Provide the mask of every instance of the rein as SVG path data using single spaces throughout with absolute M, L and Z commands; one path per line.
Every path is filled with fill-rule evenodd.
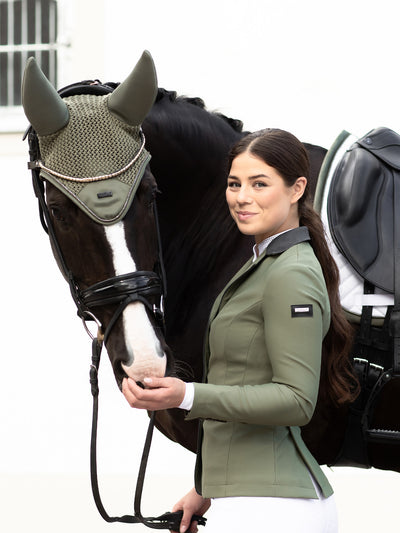
M 130 303 L 140 301 L 153 315 L 156 323 L 165 333 L 164 312 L 163 305 L 166 294 L 166 278 L 162 256 L 160 233 L 157 212 L 154 205 L 154 214 L 157 232 L 158 248 L 158 262 L 155 267 L 155 271 L 138 271 L 110 278 L 95 284 L 84 290 L 80 290 L 74 276 L 67 266 L 55 234 L 45 197 L 43 181 L 40 177 L 40 170 L 35 162 L 39 160 L 40 153 L 36 134 L 31 127 L 27 132 L 29 145 L 30 161 L 28 165 L 32 172 L 33 188 L 38 199 L 40 219 L 43 227 L 49 237 L 60 268 L 70 287 L 71 294 L 78 310 L 78 315 L 82 320 L 86 331 L 92 339 L 92 354 L 90 370 L 90 381 L 93 404 L 90 456 L 90 464 L 92 492 L 97 509 L 106 522 L 139 523 L 154 529 L 167 529 L 178 532 L 183 514 L 182 511 L 165 513 L 157 517 L 143 517 L 141 510 L 141 500 L 146 470 L 153 434 L 155 419 L 155 412 L 151 413 L 136 485 L 134 501 L 134 515 L 112 516 L 108 515 L 102 502 L 98 485 L 97 460 L 98 398 L 99 394 L 98 375 L 102 349 L 119 317 Z M 118 304 L 117 308 L 105 331 L 93 312 L 93 308 L 110 304 Z M 98 329 L 96 337 L 91 334 L 86 324 L 90 320 L 96 322 Z M 206 518 L 194 514 L 191 521 L 197 521 L 199 525 L 205 525 Z M 159 305 L 151 304 L 148 297 L 159 297 Z
M 155 416 L 155 412 L 151 413 L 150 419 L 143 450 L 140 465 L 136 486 L 134 500 L 134 515 L 111 516 L 106 512 L 101 499 L 98 483 L 97 466 L 97 438 L 98 416 L 98 398 L 99 394 L 98 379 L 98 371 L 100 362 L 102 347 L 115 322 L 114 320 L 109 325 L 104 335 L 101 332 L 101 327 L 99 327 L 97 337 L 93 337 L 92 344 L 92 362 L 90 370 L 90 380 L 93 404 L 91 442 L 90 463 L 92 492 L 97 509 L 104 520 L 109 523 L 119 522 L 124 523 L 141 523 L 146 526 L 153 529 L 168 529 L 174 531 L 179 531 L 180 523 L 183 515 L 183 511 L 173 512 L 167 512 L 157 517 L 143 517 L 141 510 L 141 501 L 145 476 L 149 454 L 151 446 L 154 427 Z M 206 521 L 204 517 L 197 515 L 192 515 L 192 521 L 197 521 L 199 525 L 205 525 Z M 115 314 L 120 314 L 125 306 L 121 306 Z

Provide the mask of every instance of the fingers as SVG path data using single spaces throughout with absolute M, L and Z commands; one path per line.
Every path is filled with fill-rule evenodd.
M 141 396 L 140 392 L 141 388 L 131 379 L 124 378 L 122 384 L 122 391 L 126 399 L 131 407 L 142 408 L 146 408 L 141 405 Z
M 184 509 L 183 516 L 181 522 L 180 529 L 179 533 L 185 533 L 189 528 L 190 526 L 190 533 L 195 533 L 197 530 L 197 522 L 193 522 L 191 528 L 191 519 L 193 514 L 192 509 Z
M 142 388 L 138 386 L 134 380 L 130 378 L 124 378 L 122 385 L 122 391 L 130 406 L 136 408 L 141 409 L 152 410 L 156 410 L 158 404 L 156 395 L 157 391 L 147 390 Z
M 203 515 L 207 511 L 210 506 L 210 500 L 204 498 L 195 491 L 194 487 L 189 493 L 184 496 L 181 500 L 177 502 L 173 508 L 173 512 L 183 510 L 183 515 L 180 527 L 180 533 L 196 533 L 198 530 L 198 525 L 197 521 L 191 522 L 191 517 L 195 514 Z
M 169 378 L 168 378 L 147 377 L 143 379 L 145 386 L 149 388 L 163 388 L 167 387 L 169 382 Z
M 133 379 L 129 378 L 124 378 L 122 385 L 122 391 L 126 399 L 131 407 L 153 411 L 177 407 L 181 404 L 185 394 L 186 387 L 185 383 L 178 379 L 174 378 L 145 378 L 144 381 L 147 388 L 143 389 L 137 385 Z

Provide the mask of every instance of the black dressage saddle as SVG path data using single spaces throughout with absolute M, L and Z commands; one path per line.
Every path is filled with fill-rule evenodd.
M 394 305 L 387 305 L 385 318 L 379 327 L 372 320 L 373 306 L 363 304 L 352 350 L 353 366 L 360 383 L 361 391 L 358 397 L 350 407 L 347 428 L 341 452 L 334 464 L 370 466 L 369 449 L 366 445 L 370 442 L 392 444 L 398 446 L 400 442 L 400 432 L 391 428 L 377 428 L 372 425 L 376 405 L 381 392 L 385 385 L 394 378 L 400 377 L 400 135 L 387 128 L 377 128 L 356 141 L 347 149 L 333 172 L 328 194 L 326 210 L 330 234 L 338 250 L 363 281 L 364 294 L 373 294 L 378 288 L 394 296 Z
M 395 188 L 400 189 L 400 135 L 387 128 L 376 128 L 354 143 L 344 155 L 333 176 L 327 205 L 330 230 L 337 247 L 360 276 L 375 286 L 391 293 L 395 292 L 395 251 L 397 244 L 395 234 L 395 226 L 400 231 L 398 224 L 400 216 L 395 214 L 400 208 L 398 193 L 396 202 Z

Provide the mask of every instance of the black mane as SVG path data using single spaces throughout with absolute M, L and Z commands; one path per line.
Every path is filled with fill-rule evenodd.
M 205 103 L 203 99 L 199 97 L 190 97 L 182 95 L 178 95 L 176 91 L 167 90 L 163 88 L 159 88 L 158 93 L 156 99 L 156 103 L 165 98 L 168 98 L 170 102 L 182 101 L 199 107 L 202 109 L 207 110 Z M 243 124 L 242 120 L 230 118 L 223 114 L 218 112 L 212 112 L 212 114 L 220 118 L 229 124 L 236 132 L 243 133 Z
M 169 295 L 168 300 L 169 316 L 173 316 L 177 329 L 184 323 L 194 301 L 193 294 L 198 292 L 200 297 L 205 297 L 204 287 L 211 288 L 216 273 L 227 266 L 221 264 L 228 257 L 234 256 L 236 248 L 246 248 L 239 261 L 231 264 L 232 274 L 250 253 L 249 239 L 240 234 L 229 213 L 225 199 L 226 178 L 228 171 L 228 154 L 232 145 L 244 135 L 242 121 L 229 118 L 222 114 L 208 111 L 202 99 L 180 96 L 174 91 L 159 89 L 155 104 L 143 124 L 147 147 L 152 156 L 150 165 L 161 194 L 157 201 L 159 212 L 164 257 L 168 274 Z M 184 309 L 181 303 L 186 300 L 189 307 Z M 187 300 L 184 295 L 189 292 L 192 296 Z M 173 328 L 169 323 L 169 332 Z

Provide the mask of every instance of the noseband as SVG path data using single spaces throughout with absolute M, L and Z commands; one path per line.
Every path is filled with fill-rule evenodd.
M 109 516 L 102 503 L 99 491 L 97 471 L 97 433 L 98 411 L 98 372 L 102 349 L 118 319 L 129 304 L 135 302 L 141 302 L 153 317 L 156 325 L 165 333 L 164 312 L 163 306 L 166 293 L 166 279 L 162 256 L 161 243 L 157 213 L 154 203 L 154 216 L 157 230 L 158 250 L 158 259 L 153 271 L 138 271 L 110 278 L 95 284 L 84 290 L 80 289 L 72 273 L 67 266 L 55 234 L 48 207 L 45 200 L 44 183 L 40 176 L 40 170 L 35 163 L 39 158 L 40 152 L 36 133 L 30 128 L 27 133 L 29 142 L 30 162 L 28 166 L 32 172 L 33 188 L 38 199 L 40 219 L 44 229 L 48 235 L 62 273 L 69 283 L 71 294 L 77 307 L 78 316 L 82 319 L 86 330 L 92 338 L 92 359 L 90 369 L 90 381 L 93 400 L 93 406 L 90 461 L 92 490 L 96 506 L 103 519 L 108 522 L 141 523 L 152 529 L 167 529 L 179 531 L 182 512 L 169 512 L 157 517 L 143 517 L 140 506 L 144 480 L 154 427 L 155 413 L 151 413 L 136 486 L 134 502 L 134 515 Z M 105 330 L 96 317 L 96 308 L 105 305 L 118 305 Z M 96 337 L 91 334 L 86 323 L 94 320 L 99 328 Z M 201 525 L 205 525 L 205 518 L 195 515 L 191 518 Z

